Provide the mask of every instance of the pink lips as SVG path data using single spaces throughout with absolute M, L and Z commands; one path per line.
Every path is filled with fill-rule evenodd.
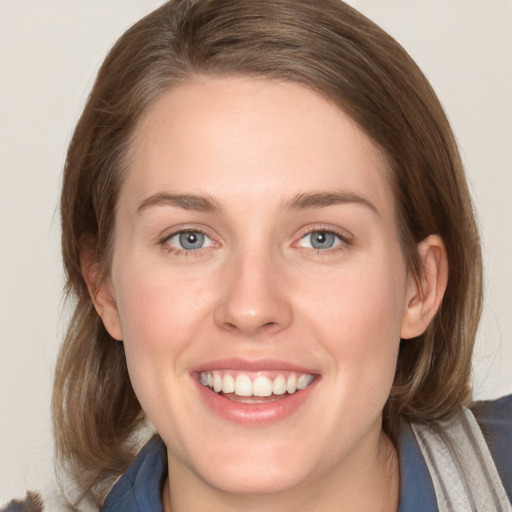
M 319 381 L 318 372 L 307 368 L 276 360 L 249 361 L 241 359 L 225 359 L 211 362 L 198 368 L 193 372 L 194 380 L 201 398 L 206 405 L 219 417 L 230 422 L 248 426 L 259 426 L 268 425 L 284 419 L 291 415 L 301 407 L 314 390 Z M 279 399 L 255 403 L 245 403 L 238 401 L 233 401 L 214 392 L 209 388 L 200 383 L 197 377 L 201 373 L 214 370 L 230 370 L 247 372 L 276 371 L 293 372 L 316 375 L 315 380 L 306 388 L 289 395 L 283 396 Z
M 314 370 L 304 367 L 277 360 L 264 359 L 255 361 L 250 361 L 239 358 L 232 358 L 230 359 L 223 359 L 210 362 L 195 369 L 195 372 L 199 373 L 203 371 L 222 370 L 226 370 L 230 369 L 251 372 L 280 370 L 291 371 L 299 373 L 311 374 L 318 373 Z

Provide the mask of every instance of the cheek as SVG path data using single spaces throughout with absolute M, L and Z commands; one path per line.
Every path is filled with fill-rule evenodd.
M 180 404 L 175 400 L 179 393 L 169 394 L 165 390 L 177 390 L 184 386 L 183 355 L 193 344 L 198 335 L 198 326 L 204 324 L 204 306 L 205 302 L 204 287 L 199 279 L 168 274 L 162 266 L 157 269 L 156 265 L 134 265 L 127 262 L 126 266 L 118 270 L 116 285 L 117 304 L 122 328 L 124 346 L 130 378 L 135 391 L 144 409 L 153 422 L 159 423 L 160 411 L 165 403 L 164 410 L 171 411 Z
M 208 299 L 205 293 L 208 288 L 204 286 L 203 281 L 199 276 L 191 277 L 185 272 L 180 275 L 167 273 L 161 268 L 157 271 L 153 268 L 145 266 L 136 270 L 131 271 L 129 277 L 123 274 L 120 275 L 119 283 L 118 306 L 124 339 L 131 344 L 142 345 L 156 349 L 160 346 L 167 347 L 178 342 L 180 338 L 185 337 L 191 328 L 197 324 L 198 319 L 202 315 L 205 303 Z
M 194 279 L 167 275 L 162 267 L 157 271 L 152 268 L 142 267 L 136 270 L 132 265 L 129 274 L 121 274 L 118 283 L 118 306 L 128 370 L 135 391 L 144 409 L 154 422 L 158 423 L 159 413 L 163 403 L 167 403 L 165 410 L 171 410 L 176 406 L 175 400 L 163 390 L 173 389 L 177 390 L 184 386 L 184 355 L 193 346 L 198 334 L 198 326 L 204 325 L 204 296 L 200 299 L 203 287 Z
M 317 318 L 319 323 L 326 330 L 343 339 L 347 338 L 360 341 L 359 346 L 367 342 L 374 344 L 379 340 L 383 341 L 390 337 L 399 337 L 401 320 L 404 304 L 404 288 L 401 284 L 403 280 L 401 274 L 394 278 L 368 266 L 361 269 L 356 272 L 348 273 L 331 274 L 322 287 L 318 287 L 318 281 L 313 280 L 304 286 L 304 311 L 310 311 L 312 318 Z
M 330 354 L 332 367 L 336 369 L 336 375 L 345 382 L 346 388 L 351 388 L 358 382 L 361 393 L 366 389 L 385 389 L 392 384 L 400 339 L 400 329 L 405 297 L 405 270 L 391 273 L 380 266 L 364 265 L 348 273 L 331 274 L 329 279 L 325 280 L 322 289 L 314 279 L 304 289 L 302 304 L 303 317 L 309 319 L 309 328 L 316 333 L 324 350 Z

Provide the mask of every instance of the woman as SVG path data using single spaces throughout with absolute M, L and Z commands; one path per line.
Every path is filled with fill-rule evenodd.
M 481 307 L 481 265 L 479 240 L 461 162 L 448 122 L 428 82 L 403 49 L 380 29 L 338 0 L 169 2 L 136 24 L 119 40 L 104 63 L 69 148 L 62 193 L 63 251 L 69 290 L 78 300 L 58 364 L 53 401 L 58 458 L 77 484 L 74 503 L 92 503 L 103 510 L 401 510 L 508 510 L 512 491 L 509 453 L 512 406 L 509 398 L 474 408 L 484 436 L 472 413 L 469 381 L 472 347 Z M 158 433 L 132 462 L 138 434 L 149 420 Z

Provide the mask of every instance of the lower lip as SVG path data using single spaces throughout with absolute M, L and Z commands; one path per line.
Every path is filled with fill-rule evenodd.
M 314 378 L 316 379 L 306 388 L 286 397 L 275 401 L 251 404 L 236 402 L 221 396 L 214 392 L 209 388 L 203 385 L 195 379 L 201 398 L 212 411 L 221 418 L 230 422 L 245 425 L 263 426 L 278 422 L 290 416 L 300 408 L 312 393 L 317 383 L 318 378 Z

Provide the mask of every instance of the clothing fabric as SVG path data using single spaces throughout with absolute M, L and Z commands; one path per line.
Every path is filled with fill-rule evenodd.
M 399 512 L 426 512 L 439 511 L 434 484 L 417 439 L 410 424 L 402 422 L 399 445 L 401 472 L 401 491 Z M 512 394 L 494 401 L 478 402 L 472 410 L 477 420 L 510 503 L 512 503 Z
M 167 457 L 166 448 L 160 436 L 154 436 L 141 450 L 124 475 L 120 477 L 104 501 L 101 512 L 163 512 L 160 495 L 167 473 Z M 413 431 L 415 427 L 402 420 L 398 442 L 401 476 L 400 502 L 398 512 L 434 512 L 439 511 L 434 484 L 417 438 Z M 512 394 L 498 400 L 478 402 L 472 409 L 482 433 L 510 503 L 512 503 Z M 24 501 L 13 501 L 0 510 L 0 512 L 54 512 L 54 507 L 45 500 L 44 506 L 37 495 L 29 493 Z
M 162 440 L 157 436 L 151 439 L 134 460 L 128 470 L 117 482 L 107 497 L 102 508 L 102 512 L 163 512 L 160 496 L 160 491 L 166 477 L 167 465 L 166 449 Z M 434 512 L 439 511 L 433 481 L 420 447 L 410 424 L 403 420 L 398 442 L 401 474 L 401 492 L 398 512 Z M 481 429 L 510 502 L 512 503 L 512 394 L 497 400 L 477 403 L 472 410 Z
M 160 437 L 156 435 L 143 447 L 126 472 L 115 484 L 105 500 L 101 512 L 163 512 L 163 507 L 161 501 L 161 490 L 167 475 L 167 454 L 165 445 Z
M 441 422 L 433 428 L 426 425 L 412 424 L 413 430 L 427 465 L 435 490 L 439 512 L 447 512 L 477 510 L 481 512 L 512 512 L 512 508 L 481 430 L 472 412 L 464 406 L 459 414 L 449 420 Z

